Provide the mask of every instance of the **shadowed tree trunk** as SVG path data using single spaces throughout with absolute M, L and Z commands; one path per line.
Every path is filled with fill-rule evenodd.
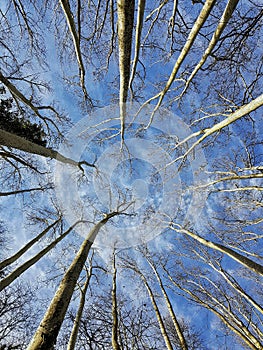
M 120 106 L 121 136 L 123 141 L 124 139 L 125 120 L 126 114 L 126 105 L 128 93 L 129 84 L 130 76 L 131 56 L 132 42 L 132 37 L 134 17 L 135 0 L 118 0 L 117 4 L 118 20 L 118 33 L 119 55 L 120 86 L 119 99 Z
M 57 160 L 58 161 L 75 166 L 81 167 L 82 164 L 93 167 L 95 167 L 95 165 L 90 164 L 84 161 L 78 162 L 64 156 L 58 152 L 49 148 L 47 148 L 27 140 L 27 139 L 0 129 L 0 144 L 3 146 L 14 148 L 25 152 L 38 155 Z
M 116 254 L 114 250 L 113 255 L 113 268 L 112 287 L 112 318 L 113 322 L 112 329 L 112 346 L 114 350 L 121 350 L 121 348 L 118 341 L 118 323 L 119 325 L 118 318 L 118 313 L 117 296 L 116 292 L 117 288 L 116 283 L 117 276 L 116 259 Z

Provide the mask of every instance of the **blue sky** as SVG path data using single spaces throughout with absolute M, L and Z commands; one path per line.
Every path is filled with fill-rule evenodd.
M 142 238 L 150 244 L 151 250 L 168 257 L 174 249 L 183 254 L 184 268 L 193 268 L 197 263 L 203 268 L 202 263 L 194 259 L 186 246 L 187 240 L 166 228 L 172 218 L 181 224 L 187 224 L 201 236 L 223 243 L 230 243 L 232 230 L 231 217 L 236 216 L 235 228 L 260 235 L 263 225 L 239 225 L 238 218 L 256 219 L 262 217 L 262 207 L 255 205 L 255 209 L 251 209 L 256 201 L 261 202 L 261 192 L 230 193 L 217 191 L 248 185 L 262 186 L 262 179 L 230 182 L 223 182 L 207 188 L 196 189 L 196 185 L 202 185 L 218 178 L 223 171 L 238 171 L 247 166 L 248 152 L 253 153 L 252 166 L 262 165 L 262 110 L 253 113 L 254 123 L 249 118 L 243 119 L 215 137 L 208 139 L 187 158 L 185 165 L 178 174 L 178 162 L 172 162 L 176 157 L 180 157 L 195 139 L 176 149 L 176 142 L 184 139 L 193 132 L 212 125 L 225 117 L 225 108 L 214 98 L 217 94 L 213 80 L 219 76 L 202 71 L 194 86 L 182 100 L 180 105 L 173 101 L 177 94 L 176 88 L 181 82 L 175 82 L 154 118 L 151 126 L 146 130 L 141 129 L 142 124 L 147 125 L 154 106 L 153 102 L 137 116 L 140 103 L 160 91 L 172 69 L 178 53 L 179 44 L 175 44 L 173 53 L 166 52 L 171 43 L 165 34 L 167 20 L 162 21 L 162 36 L 158 27 L 154 27 L 151 39 L 154 43 L 159 43 L 160 47 L 152 50 L 144 46 L 141 58 L 147 73 L 143 80 L 144 86 L 139 92 L 138 104 L 129 105 L 124 146 L 121 151 L 118 97 L 118 61 L 117 49 L 111 57 L 108 71 L 97 76 L 102 64 L 97 53 L 100 49 L 105 63 L 107 45 L 103 42 L 102 48 L 95 41 L 94 54 L 86 58 L 86 87 L 97 108 L 92 109 L 83 107 L 83 96 L 78 84 L 78 68 L 73 52 L 63 51 L 63 62 L 59 57 L 64 31 L 63 17 L 57 14 L 47 29 L 45 20 L 39 23 L 46 49 L 47 66 L 39 65 L 34 55 L 30 64 L 22 66 L 23 76 L 33 72 L 50 84 L 51 90 L 42 89 L 38 94 L 44 104 L 54 103 L 69 120 L 69 125 L 57 120 L 58 125 L 64 132 L 65 139 L 59 143 L 50 139 L 49 146 L 76 160 L 85 160 L 92 163 L 96 160 L 97 169 L 86 167 L 83 175 L 78 169 L 59 163 L 35 158 L 49 174 L 43 177 L 31 177 L 23 170 L 23 186 L 33 186 L 38 180 L 55 182 L 55 191 L 40 192 L 35 195 L 14 196 L 1 199 L 2 217 L 7 225 L 12 242 L 10 254 L 15 251 L 40 230 L 37 225 L 29 226 L 28 214 L 32 210 L 39 213 L 44 207 L 50 208 L 55 204 L 65 211 L 65 228 L 74 223 L 81 213 L 91 224 L 75 229 L 75 234 L 22 276 L 24 281 L 30 281 L 37 275 L 40 280 L 47 280 L 46 271 L 55 266 L 53 273 L 59 275 L 72 260 L 74 252 L 87 232 L 104 213 L 113 210 L 119 205 L 134 200 L 127 212 L 137 216 L 116 218 L 107 225 L 95 243 L 98 247 L 101 264 L 107 266 L 112 246 L 119 239 L 121 248 L 124 248 L 146 268 L 143 261 L 130 247 Z M 218 327 L 216 319 L 203 309 L 188 303 L 184 298 L 169 290 L 175 308 L 178 314 L 203 331 L 203 337 L 209 342 L 208 349 L 239 349 L 227 335 L 229 345 L 224 345 L 225 335 Z M 201 52 L 208 40 L 198 36 L 193 49 L 182 68 L 186 75 L 200 58 Z M 194 5 L 179 3 L 179 9 L 185 21 L 191 24 L 201 9 L 201 4 Z M 126 284 L 125 292 L 130 295 L 135 303 L 147 296 L 141 292 L 134 297 L 132 292 L 133 282 L 120 274 L 119 286 Z M 240 271 L 238 265 L 228 258 L 223 258 L 223 266 L 234 273 Z M 31 92 L 29 84 L 13 80 L 28 98 Z M 42 293 L 49 298 L 60 278 L 44 288 Z M 19 59 L 23 63 L 29 52 L 24 48 L 25 41 L 21 40 Z M 21 261 L 37 252 L 49 240 L 45 240 L 33 248 Z M 262 255 L 262 243 L 244 246 Z M 60 23 L 61 38 L 54 38 L 54 23 Z M 248 67 L 244 74 L 249 84 L 255 78 Z M 250 289 L 250 282 L 245 278 L 241 282 L 246 291 Z M 236 102 L 242 101 L 243 90 L 237 91 Z M 226 73 L 225 87 L 229 85 L 232 77 Z M 172 1 L 162 10 L 171 13 Z M 214 115 L 199 122 L 195 121 L 210 113 Z M 238 9 L 243 10 L 248 2 L 241 1 Z M 149 22 L 145 23 L 143 38 L 149 29 Z M 143 65 L 138 63 L 138 72 L 143 76 Z M 210 32 L 214 25 L 210 23 L 203 33 Z M 53 10 L 47 9 L 46 20 L 50 18 Z M 260 89 L 256 87 L 252 97 L 256 97 Z M 184 32 L 179 34 L 182 42 L 186 36 Z M 3 2 L 0 8 L 4 12 L 7 5 Z M 89 34 L 89 29 L 84 28 L 83 36 Z M 216 9 L 211 20 L 216 23 Z M 10 69 L 5 67 L 6 72 L 15 75 Z M 109 33 L 102 38 L 107 43 Z M 213 343 L 216 332 L 218 336 L 217 342 Z M 215 272 L 210 272 L 212 277 L 217 279 Z M 67 253 L 61 254 L 63 246 Z M 159 3 L 154 1 L 149 7 Z M 161 81 L 160 87 L 154 83 Z M 226 216 L 230 219 L 222 223 Z M 73 83 L 68 85 L 66 78 Z M 262 51 L 258 45 L 258 54 Z M 259 144 L 252 144 L 255 139 Z

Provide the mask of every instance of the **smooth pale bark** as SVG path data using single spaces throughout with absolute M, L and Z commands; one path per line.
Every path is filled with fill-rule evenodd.
M 236 316 L 230 311 L 232 310 L 227 308 L 223 305 L 213 296 L 207 291 L 208 298 L 212 296 L 212 304 L 216 306 L 216 305 L 220 308 L 220 312 L 204 300 L 199 298 L 194 292 L 178 284 L 172 277 L 169 273 L 165 267 L 164 269 L 168 277 L 174 285 L 183 291 L 190 295 L 190 297 L 194 300 L 199 304 L 203 306 L 212 312 L 230 329 L 248 345 L 251 349 L 256 350 L 262 350 L 262 345 L 260 342 Z
M 168 350 L 173 350 L 173 347 L 170 340 L 165 327 L 164 323 L 162 319 L 161 314 L 155 299 L 154 295 L 148 282 L 147 281 L 146 277 L 140 271 L 136 270 L 136 271 L 140 276 L 145 285 L 145 286 L 147 290 L 153 306 L 161 332 L 165 342 L 166 346 Z
M 171 302 L 163 284 L 162 280 L 154 264 L 147 258 L 146 258 L 149 264 L 153 270 L 155 274 L 164 297 L 167 307 L 177 334 L 180 344 L 182 350 L 188 350 L 187 342 L 186 341 L 184 335 L 182 331 L 179 323 L 174 312 Z
M 218 309 L 218 311 L 222 313 L 222 315 L 226 317 L 226 319 L 230 320 L 232 319 L 233 321 L 247 337 L 248 339 L 252 340 L 253 343 L 259 345 L 258 340 L 258 339 L 254 337 L 250 330 L 250 329 L 256 331 L 257 335 L 261 338 L 263 337 L 263 334 L 258 327 L 254 324 L 252 318 L 251 320 L 251 315 L 246 315 L 246 312 L 242 312 L 242 307 L 239 311 L 240 314 L 240 318 L 238 318 L 238 315 L 233 312 L 231 306 L 227 305 L 226 306 L 223 302 L 220 306 L 217 304 L 218 300 L 214 293 L 210 291 L 209 287 L 207 293 L 209 295 L 213 304 L 213 305 L 217 305 Z M 225 297 L 225 289 L 220 287 L 217 282 L 212 281 L 209 277 L 206 276 L 205 279 L 207 281 L 213 286 L 215 291 L 219 291 L 222 296 Z M 244 320 L 248 321 L 249 327 L 244 324 Z
M 222 16 L 217 27 L 209 44 L 206 50 L 201 59 L 194 69 L 187 81 L 186 84 L 184 91 L 185 92 L 187 88 L 196 74 L 200 70 L 210 54 L 211 54 L 221 35 L 232 15 L 239 1 L 240 0 L 229 0 Z
M 141 108 L 146 104 L 153 100 L 159 98 L 158 102 L 153 111 L 151 115 L 150 120 L 147 127 L 151 124 L 155 113 L 160 106 L 162 102 L 165 95 L 170 88 L 175 79 L 176 76 L 185 58 L 189 52 L 200 30 L 208 17 L 216 2 L 216 0 L 206 0 L 206 1 L 187 38 L 186 42 L 179 55 L 174 65 L 173 69 L 165 86 L 163 90 L 159 93 L 154 96 L 144 103 Z
M 58 161 L 75 166 L 77 166 L 81 169 L 81 165 L 84 164 L 88 166 L 95 167 L 95 165 L 88 163 L 84 161 L 78 162 L 64 156 L 58 152 L 48 148 L 42 146 L 27 140 L 27 139 L 1 129 L 0 130 L 0 145 L 13 148 L 32 154 L 34 154 L 57 160 Z
M 200 304 L 205 306 L 208 310 L 212 311 L 221 321 L 239 337 L 252 349 L 255 350 L 262 350 L 262 345 L 247 329 L 239 320 L 229 320 L 229 319 L 228 315 L 225 315 L 217 311 L 217 310 L 206 303 L 202 302 L 199 298 L 194 298 L 198 300 Z M 196 296 L 194 294 L 190 292 L 189 294 L 194 297 Z
M 252 179 L 263 178 L 263 173 L 253 173 L 255 174 L 237 175 L 232 175 L 220 178 L 210 182 L 206 184 L 197 186 L 197 188 L 201 188 L 208 187 L 221 182 L 228 181 L 239 180 L 248 179 Z M 246 186 L 248 187 L 244 187 L 244 188 L 251 189 L 257 189 L 261 190 L 261 188 L 256 186 Z M 239 187 L 232 190 L 234 191 L 235 190 L 239 190 Z M 243 188 L 240 188 L 242 190 Z M 231 189 L 228 190 L 231 191 Z
M 255 308 L 263 315 L 263 309 L 251 296 L 247 294 L 244 290 L 234 278 L 234 277 L 229 274 L 220 266 L 220 268 L 216 268 L 212 263 L 209 263 L 210 266 L 223 277 L 232 288 L 244 298 Z
M 126 114 L 126 105 L 128 93 L 130 74 L 131 59 L 132 39 L 134 16 L 135 4 L 135 0 L 118 0 L 117 3 L 118 25 L 118 34 L 119 56 L 120 87 L 119 94 L 120 113 L 121 129 L 121 134 L 122 142 L 124 139 L 125 120 Z
M 112 327 L 112 346 L 114 350 L 121 350 L 121 348 L 118 341 L 118 323 L 119 325 L 118 318 L 118 313 L 117 306 L 118 308 L 117 301 L 117 290 L 116 281 L 117 277 L 116 258 L 115 253 L 114 251 L 113 258 L 113 268 L 112 287 L 112 294 L 111 292 L 112 300 L 112 322 L 113 320 Z
M 136 72 L 136 68 L 139 60 L 139 54 L 141 42 L 141 35 L 142 31 L 144 14 L 145 8 L 146 0 L 139 0 L 138 3 L 137 23 L 136 24 L 135 43 L 135 47 L 134 52 L 135 50 L 133 61 L 130 78 L 129 83 L 130 90 L 132 91 L 132 83 Z
M 91 101 L 90 97 L 88 95 L 85 85 L 85 70 L 82 57 L 80 46 L 80 37 L 75 25 L 74 18 L 70 8 L 70 5 L 68 0 L 60 0 L 60 4 L 62 8 L 66 18 L 69 30 L 71 34 L 74 45 L 75 52 L 80 72 L 80 84 L 82 88 L 85 98 L 87 98 Z
M 190 135 L 186 138 L 178 143 L 175 148 L 177 148 L 186 143 L 191 139 L 196 137 L 202 135 L 197 141 L 193 143 L 191 147 L 181 156 L 172 161 L 166 165 L 166 167 L 176 162 L 177 161 L 185 159 L 194 149 L 196 147 L 204 141 L 208 137 L 217 132 L 228 126 L 234 122 L 250 113 L 263 106 L 263 94 L 247 104 L 242 106 L 237 110 L 231 114 L 226 118 L 220 122 L 209 128 L 202 130 L 196 132 Z
M 6 259 L 0 263 L 0 270 L 13 263 L 18 259 L 27 251 L 38 241 L 62 219 L 60 218 L 59 218 L 50 225 L 38 235 L 29 242 L 16 253 L 12 256 Z
M 254 111 L 263 105 L 263 94 L 262 94 L 247 104 L 242 106 L 237 110 L 231 114 L 226 118 L 222 121 L 216 124 L 212 127 L 207 129 L 202 130 L 200 133 L 204 133 L 204 134 L 191 148 L 191 149 L 201 142 L 206 138 L 216 132 L 217 132 L 222 129 L 231 124 L 237 120 L 250 113 Z
M 171 230 L 172 229 L 177 232 L 186 234 L 205 246 L 209 248 L 213 249 L 225 254 L 234 260 L 238 262 L 249 269 L 258 274 L 263 275 L 263 266 L 246 257 L 227 247 L 223 245 L 209 241 L 188 230 L 180 228 L 176 228 L 171 226 Z
M 78 309 L 74 322 L 72 330 L 69 341 L 67 346 L 67 350 L 74 350 L 75 348 L 76 343 L 80 324 L 81 319 L 85 303 L 87 290 L 89 285 L 92 274 L 92 265 L 91 264 L 88 272 L 87 273 L 87 277 L 82 290 L 80 287 L 80 293 L 81 293 L 79 306 Z
M 166 85 L 161 94 L 160 100 L 158 101 L 158 105 L 160 104 L 165 94 L 169 89 L 173 82 L 179 69 L 185 58 L 189 52 L 200 30 L 207 19 L 216 2 L 216 0 L 206 0 L 204 5 L 190 32 L 185 44 L 181 51 L 179 56 L 173 68 L 173 70 L 166 84 Z
M 77 224 L 81 222 L 82 221 L 79 221 L 69 228 L 66 232 L 61 235 L 55 240 L 45 248 L 43 249 L 37 254 L 33 257 L 17 268 L 2 280 L 0 282 L 0 291 L 1 291 L 17 279 L 20 275 L 37 262 L 52 249 L 63 239 L 70 233 Z
M 173 9 L 172 15 L 169 21 L 169 27 L 170 25 L 169 33 L 172 38 L 173 41 L 174 31 L 175 21 L 175 17 L 177 12 L 178 4 L 178 0 L 174 0 Z
M 229 328 L 239 337 L 253 350 L 262 350 L 263 348 L 262 344 L 249 332 L 246 329 L 246 327 L 242 327 L 244 328 L 240 330 L 233 325 L 229 322 L 228 317 L 225 317 L 217 311 L 213 309 L 207 308 L 210 310 L 221 319 L 222 322 Z M 242 331 L 245 330 L 246 335 L 243 334 Z
M 119 214 L 117 211 L 106 215 L 105 218 L 95 225 L 84 241 L 70 266 L 66 272 L 44 316 L 29 345 L 27 350 L 49 350 L 54 349 L 57 337 L 74 291 L 77 281 L 86 261 L 90 249 L 99 231 L 107 222 L 112 217 Z

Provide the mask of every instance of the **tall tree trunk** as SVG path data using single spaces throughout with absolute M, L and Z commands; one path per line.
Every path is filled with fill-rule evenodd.
M 135 0 L 117 0 L 118 26 L 118 34 L 119 56 L 120 87 L 119 99 L 120 109 L 121 134 L 122 142 L 124 139 L 125 120 L 126 114 L 126 105 L 128 93 L 130 74 L 131 59 L 132 39 L 134 16 Z
M 181 233 L 183 233 L 191 237 L 203 245 L 209 248 L 216 250 L 225 254 L 239 263 L 253 271 L 261 275 L 263 275 L 263 266 L 244 256 L 230 248 L 227 247 L 221 244 L 215 243 L 205 239 L 190 231 L 182 228 L 178 229 L 173 227 L 170 227 L 175 231 Z
M 169 350 L 173 350 L 173 347 L 170 340 L 168 335 L 159 309 L 155 299 L 154 295 L 148 282 L 147 281 L 146 277 L 140 271 L 136 271 L 140 276 L 145 285 L 152 303 L 154 310 L 155 311 L 158 323 L 163 337 L 167 348 Z
M 162 280 L 154 264 L 148 259 L 150 258 L 146 258 L 149 264 L 153 270 L 155 274 L 164 297 L 170 315 L 177 334 L 180 344 L 182 350 L 188 350 L 188 348 L 184 335 L 182 331 L 179 323 L 174 312 L 171 302 L 168 295 L 162 282 Z
M 220 313 L 216 308 L 201 300 L 193 293 L 183 288 L 183 290 L 187 292 L 196 300 L 202 305 L 206 307 L 207 309 L 211 311 L 230 329 L 241 339 L 253 350 L 262 350 L 262 345 L 259 341 L 248 329 L 236 316 L 226 312 L 226 314 L 222 309 Z
M 94 167 L 95 166 L 84 161 L 78 162 L 64 156 L 58 152 L 54 150 L 41 146 L 15 134 L 8 132 L 4 130 L 0 129 L 0 145 L 13 148 L 32 154 L 34 154 L 57 160 L 63 163 L 69 164 L 80 167 L 83 164 Z
M 253 350 L 261 350 L 263 349 L 262 345 L 258 339 L 252 334 L 248 328 L 236 315 L 232 313 L 231 309 L 226 308 L 220 301 L 216 299 L 217 298 L 207 291 L 207 295 L 209 299 L 211 298 L 210 302 L 205 300 L 203 297 L 202 300 L 199 296 L 192 291 L 176 282 L 169 273 L 169 271 L 163 266 L 166 273 L 171 282 L 178 288 L 190 295 L 190 297 L 194 300 L 199 304 L 212 312 L 230 329 L 243 341 Z
M 243 105 L 238 109 L 234 112 L 229 115 L 225 119 L 209 128 L 202 130 L 200 130 L 192 134 L 180 142 L 176 147 L 185 143 L 191 139 L 196 137 L 202 135 L 198 140 L 193 143 L 189 149 L 185 152 L 183 156 L 180 156 L 181 159 L 185 159 L 189 153 L 193 151 L 195 147 L 202 143 L 206 138 L 228 126 L 236 121 L 254 111 L 262 106 L 263 106 L 263 93 L 256 98 L 251 101 L 247 104 Z M 173 163 L 179 159 L 178 157 L 177 159 L 172 161 L 169 165 Z
M 89 285 L 92 274 L 92 261 L 89 270 L 86 270 L 87 277 L 84 285 L 83 288 L 80 288 L 80 294 L 81 292 L 79 307 L 75 318 L 74 323 L 70 337 L 67 347 L 67 350 L 74 350 L 75 348 L 78 333 L 81 319 L 85 303 L 87 290 Z
M 118 326 L 119 322 L 118 321 L 117 299 L 116 288 L 117 290 L 116 281 L 117 276 L 116 259 L 116 254 L 114 250 L 113 255 L 113 268 L 112 287 L 112 318 L 113 322 L 112 327 L 112 346 L 114 350 L 121 350 L 118 340 Z
M 80 76 L 80 84 L 86 100 L 87 98 L 91 104 L 91 99 L 88 95 L 85 84 L 85 74 L 86 74 L 83 62 L 80 45 L 80 34 L 77 29 L 75 24 L 73 15 L 71 10 L 69 1 L 67 0 L 60 0 L 60 4 L 62 8 L 66 18 L 68 26 L 74 45 L 75 52 L 79 68 Z M 79 27 L 78 25 L 80 31 L 80 21 L 78 21 Z M 80 7 L 79 5 L 78 11 L 80 12 Z
M 58 114 L 55 109 L 51 106 L 37 106 L 32 103 L 31 99 L 29 99 L 19 91 L 15 85 L 8 79 L 3 75 L 1 71 L 0 72 L 0 81 L 8 88 L 12 95 L 12 96 L 21 101 L 27 106 L 41 119 L 45 121 L 47 120 L 52 124 L 54 125 L 57 130 L 58 130 L 55 124 L 51 119 L 47 117 L 43 117 L 40 113 L 41 110 L 49 110 L 56 114 L 57 115 Z
M 144 14 L 145 8 L 146 0 L 139 0 L 138 3 L 138 10 L 136 27 L 135 42 L 134 56 L 133 61 L 130 78 L 129 82 L 129 86 L 132 93 L 132 83 L 136 72 L 136 68 L 139 60 L 139 55 L 141 43 L 141 35 L 142 31 Z
M 208 17 L 216 2 L 216 0 L 206 0 L 204 5 L 190 32 L 184 46 L 180 52 L 179 56 L 176 61 L 174 65 L 173 69 L 163 90 L 145 102 L 145 104 L 149 102 L 158 98 L 158 102 L 155 107 L 153 111 L 148 125 L 150 125 L 152 121 L 154 114 L 161 105 L 162 102 L 165 95 L 170 88 L 175 79 L 176 76 L 185 58 L 188 54 L 200 30 L 204 24 Z
M 61 235 L 55 240 L 33 257 L 27 261 L 17 268 L 6 277 L 2 280 L 0 282 L 0 291 L 1 291 L 17 279 L 20 275 L 37 262 L 53 248 L 63 239 L 65 238 L 80 221 L 79 221 L 69 228 L 66 232 Z
M 243 297 L 254 307 L 263 315 L 263 310 L 262 306 L 257 303 L 251 296 L 247 294 L 234 278 L 231 276 L 225 271 L 222 268 L 219 270 L 215 268 L 215 270 L 223 276 L 223 277 L 227 282 L 230 285 Z M 211 267 L 211 264 L 210 265 Z
M 61 220 L 61 217 L 55 221 L 44 230 L 37 236 L 34 238 L 23 247 L 16 253 L 10 257 L 6 259 L 0 263 L 0 270 L 10 265 L 20 258 L 23 254 L 27 251 L 38 241 L 50 230 Z
M 210 55 L 217 43 L 220 37 L 232 15 L 239 1 L 240 0 L 229 0 L 222 16 L 217 27 L 209 44 L 206 50 L 201 59 L 194 69 L 187 81 L 186 84 L 184 91 L 185 92 L 190 83 L 199 70 L 200 70 L 207 59 L 209 55 Z
M 27 350 L 49 350 L 54 349 L 57 337 L 63 321 L 76 285 L 77 281 L 85 263 L 90 249 L 99 231 L 106 223 L 112 217 L 119 214 L 118 212 L 112 212 L 114 213 L 107 214 L 103 220 L 96 224 L 84 241 L 70 266 L 66 272 L 44 316 L 29 345 Z

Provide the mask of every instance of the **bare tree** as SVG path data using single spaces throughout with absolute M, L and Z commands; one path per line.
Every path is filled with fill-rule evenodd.
M 113 320 L 112 325 L 113 323 L 112 330 L 112 346 L 114 350 L 121 350 L 118 338 L 118 330 L 119 326 L 118 324 L 119 322 L 118 317 L 118 313 L 117 294 L 117 288 L 116 281 L 117 277 L 116 258 L 116 254 L 114 250 L 112 259 L 113 261 L 113 267 L 112 286 L 112 318 Z
M 2 347 L 25 347 L 25 343 L 33 337 L 28 349 L 54 349 L 57 340 L 69 349 L 161 349 L 182 349 L 209 348 L 209 336 L 220 349 L 225 338 L 228 349 L 237 344 L 243 348 L 262 349 L 262 287 L 262 202 L 263 198 L 262 173 L 262 118 L 263 94 L 262 32 L 263 9 L 260 0 L 145 1 L 111 0 L 102 1 L 58 0 L 33 1 L 7 0 L 0 7 L 0 92 L 2 99 L 0 137 L 0 192 L 3 227 L 7 227 L 18 248 L 8 250 L 0 266 L 2 279 L 0 283 L 4 302 L 3 324 L 4 336 Z M 117 244 L 111 268 L 99 255 L 107 259 L 107 247 L 94 249 L 94 264 L 87 269 L 87 259 L 94 240 L 102 237 L 109 226 L 107 241 L 115 242 L 115 232 L 129 232 L 119 240 L 126 246 L 135 244 L 135 233 L 141 239 L 139 250 L 127 249 L 123 252 Z M 29 295 L 43 312 L 43 296 L 46 291 L 51 302 L 34 336 L 28 313 Z M 159 236 L 145 246 L 143 231 L 137 224 L 141 220 L 155 228 L 160 224 Z M 94 225 L 84 242 L 77 232 L 78 224 L 87 220 Z M 72 156 L 63 153 L 58 143 L 75 147 L 75 141 L 81 141 L 83 147 Z M 40 271 L 41 289 L 28 277 L 35 265 Z M 82 117 L 88 123 L 68 142 L 69 128 L 73 134 L 82 123 L 72 128 Z M 218 326 L 211 337 L 205 324 L 207 316 Z M 32 284 L 33 295 L 17 285 L 18 281 Z M 117 103 L 118 110 L 108 115 L 102 107 Z M 63 183 L 64 169 L 71 169 L 74 174 L 67 183 Z M 198 329 L 192 310 L 197 310 L 203 323 Z M 134 112 L 127 108 L 127 101 L 140 103 Z M 57 163 L 62 166 L 54 181 L 53 168 Z M 111 152 L 121 143 L 120 158 Z M 180 312 L 182 306 L 189 317 L 188 323 Z M 126 213 L 118 207 L 119 202 L 125 203 Z M 63 194 L 65 199 L 58 204 L 56 198 Z M 57 189 L 57 178 L 61 179 L 62 187 Z M 83 201 L 84 210 L 79 210 L 79 201 Z M 26 228 L 19 227 L 22 216 Z M 21 329 L 29 324 L 29 332 Z M 201 330 L 203 341 L 197 336 Z M 146 120 L 138 121 L 143 114 Z
M 88 256 L 91 247 L 100 229 L 106 224 L 108 220 L 121 213 L 117 211 L 105 215 L 105 218 L 98 222 L 90 232 L 84 241 L 74 259 L 65 274 L 50 305 L 43 318 L 43 319 L 31 341 L 28 349 L 35 349 L 39 348 L 46 349 L 53 349 L 57 336 L 64 318 L 78 279 Z
M 62 240 L 73 230 L 75 226 L 84 221 L 81 221 L 77 222 L 48 245 L 44 248 L 38 253 L 21 265 L 14 270 L 10 273 L 4 278 L 0 281 L 0 291 L 2 290 L 12 283 L 23 273 L 29 268 L 32 266 L 43 257 L 52 249 Z
M 79 286 L 80 294 L 80 300 L 78 309 L 74 322 L 72 329 L 67 347 L 68 350 L 74 350 L 77 340 L 78 333 L 79 331 L 80 323 L 83 312 L 83 311 L 85 304 L 86 295 L 90 282 L 90 280 L 92 276 L 92 269 L 93 271 L 92 262 L 92 255 L 90 260 L 89 258 L 89 264 L 90 264 L 89 268 L 85 267 L 86 277 L 85 283 L 84 283 L 83 287 Z

